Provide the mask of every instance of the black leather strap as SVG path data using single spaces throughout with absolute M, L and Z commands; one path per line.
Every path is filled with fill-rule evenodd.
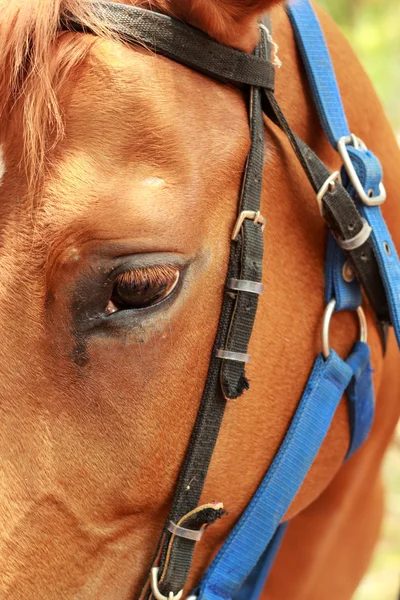
M 131 44 L 145 45 L 156 52 L 218 80 L 241 86 L 246 85 L 252 85 L 272 90 L 274 83 L 274 68 L 272 64 L 255 55 L 248 54 L 220 44 L 216 41 L 197 29 L 166 15 L 129 5 L 109 2 L 98 2 L 93 5 L 93 13 L 98 20 L 121 38 Z M 90 28 L 81 23 L 73 14 L 69 13 L 62 20 L 62 28 L 90 32 Z
M 211 359 L 208 376 L 199 412 L 182 469 L 168 521 L 176 522 L 198 504 L 219 431 L 227 398 L 238 398 L 248 386 L 243 362 L 222 360 L 216 356 L 216 350 L 223 349 L 246 354 L 254 323 L 259 297 L 253 293 L 236 291 L 232 293 L 227 285 L 219 325 L 216 342 Z M 243 211 L 259 211 L 262 191 L 262 178 L 264 158 L 264 129 L 261 106 L 261 89 L 253 87 L 250 94 L 250 124 L 252 144 L 247 163 L 243 184 L 239 214 Z M 252 280 L 260 282 L 262 278 L 263 234 L 261 225 L 253 220 L 245 219 L 237 240 L 231 242 L 231 251 L 227 279 L 228 283 L 231 278 Z M 171 534 L 164 530 L 161 553 L 157 552 L 161 583 L 158 588 L 166 598 L 171 591 L 176 594 L 184 587 L 191 565 L 195 542 L 176 537 L 171 543 Z M 258 55 L 262 48 L 256 49 Z M 149 591 L 147 598 L 152 596 Z
M 322 199 L 322 214 L 330 230 L 339 242 L 353 239 L 364 228 L 364 222 L 359 213 L 353 200 L 341 184 L 337 181 L 333 189 L 328 189 Z M 344 250 L 364 290 L 379 321 L 390 322 L 390 316 L 385 292 L 371 241 L 369 239 L 360 246 L 353 250 Z M 265 89 L 264 100 L 264 109 L 266 113 L 286 134 L 316 194 L 317 194 L 331 174 L 324 164 L 308 146 L 294 134 L 285 118 L 273 93 Z

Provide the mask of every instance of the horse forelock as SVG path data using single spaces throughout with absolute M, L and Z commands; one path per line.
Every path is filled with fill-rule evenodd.
M 31 184 L 38 180 L 44 171 L 46 153 L 50 132 L 52 145 L 63 137 L 63 120 L 58 101 L 57 92 L 71 73 L 83 60 L 98 38 L 113 37 L 110 31 L 96 19 L 91 8 L 93 0 L 34 0 L 22 3 L 15 0 L 0 0 L 0 119 L 8 124 L 2 135 L 14 140 L 17 129 L 21 134 L 21 159 Z M 125 3 L 163 12 L 195 24 L 221 41 L 246 48 L 248 43 L 245 33 L 248 29 L 247 19 L 254 20 L 254 16 L 280 0 L 168 0 L 125 0 Z M 78 19 L 96 33 L 96 37 L 63 32 L 59 28 L 60 18 L 67 12 L 74 14 Z M 251 36 L 250 45 L 255 41 Z

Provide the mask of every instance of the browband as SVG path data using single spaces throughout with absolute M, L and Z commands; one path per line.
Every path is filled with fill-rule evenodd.
M 133 6 L 109 2 L 98 2 L 93 5 L 93 14 L 100 23 L 114 33 L 122 40 L 131 44 L 144 45 L 158 53 L 188 67 L 201 72 L 212 78 L 239 86 L 250 85 L 271 90 L 274 90 L 274 67 L 272 63 L 253 55 L 222 45 L 201 31 L 172 17 Z M 62 29 L 91 33 L 90 27 L 84 25 L 69 12 L 61 20 Z

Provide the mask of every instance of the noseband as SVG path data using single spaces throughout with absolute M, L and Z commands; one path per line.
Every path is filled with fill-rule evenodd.
M 196 29 L 170 17 L 136 7 L 100 1 L 94 5 L 94 17 L 126 43 L 146 45 L 155 52 L 222 82 L 242 88 L 248 108 L 251 145 L 242 181 L 237 220 L 232 232 L 225 292 L 206 382 L 199 410 L 176 488 L 170 512 L 159 541 L 157 551 L 139 600 L 181 600 L 190 569 L 194 550 L 205 529 L 224 514 L 222 503 L 198 505 L 227 402 L 241 396 L 249 386 L 244 367 L 250 360 L 248 349 L 257 309 L 259 295 L 263 293 L 262 270 L 266 220 L 260 211 L 264 158 L 264 116 L 279 126 L 287 136 L 315 193 L 321 214 L 330 231 L 326 260 L 326 311 L 323 330 L 323 354 L 318 356 L 302 398 L 286 436 L 262 484 L 209 569 L 190 598 L 201 600 L 256 600 L 259 596 L 284 533 L 283 517 L 306 475 L 326 435 L 341 397 L 345 391 L 349 402 L 351 441 L 348 457 L 356 451 L 367 437 L 372 423 L 374 400 L 364 314 L 361 306 L 363 289 L 375 313 L 385 347 L 387 325 L 393 325 L 400 343 L 400 267 L 395 248 L 379 208 L 385 197 L 380 164 L 374 155 L 349 131 L 334 73 L 323 35 L 313 10 L 306 0 L 296 0 L 288 10 L 309 79 L 321 122 L 330 142 L 341 154 L 344 165 L 342 172 L 331 173 L 311 149 L 291 130 L 274 95 L 274 66 L 270 61 L 271 43 L 269 18 L 260 24 L 260 41 L 252 55 L 222 45 Z M 357 310 L 361 323 L 360 339 L 344 362 L 329 346 L 329 324 L 333 311 Z M 62 19 L 63 29 L 90 33 L 90 28 L 69 14 Z

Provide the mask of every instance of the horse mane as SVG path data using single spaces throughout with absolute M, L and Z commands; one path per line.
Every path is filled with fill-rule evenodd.
M 95 22 L 90 10 L 91 0 L 32 0 L 20 2 L 12 0 L 0 0 L 0 117 L 2 124 L 6 125 L 2 133 L 6 138 L 12 134 L 16 127 L 22 128 L 23 136 L 23 150 L 21 158 L 31 182 L 43 170 L 49 132 L 53 132 L 52 139 L 59 141 L 63 134 L 63 121 L 57 97 L 59 87 L 69 74 L 84 58 L 96 39 L 92 36 L 80 36 L 59 31 L 60 18 L 67 11 L 73 13 L 84 23 L 103 36 L 108 34 L 100 24 Z
M 43 171 L 50 132 L 53 146 L 63 137 L 63 120 L 57 97 L 57 92 L 72 70 L 79 65 L 99 38 L 113 38 L 112 33 L 94 17 L 91 8 L 95 0 L 0 0 L 0 116 L 2 127 L 0 142 L 7 141 L 7 136 L 12 137 L 16 126 L 23 132 L 23 149 L 21 159 L 31 184 Z M 151 9 L 156 9 L 196 24 L 201 23 L 210 34 L 220 39 L 229 28 L 234 30 L 240 21 L 266 9 L 278 0 L 113 0 Z M 67 13 L 72 14 L 97 35 L 85 36 L 59 31 L 60 19 Z

